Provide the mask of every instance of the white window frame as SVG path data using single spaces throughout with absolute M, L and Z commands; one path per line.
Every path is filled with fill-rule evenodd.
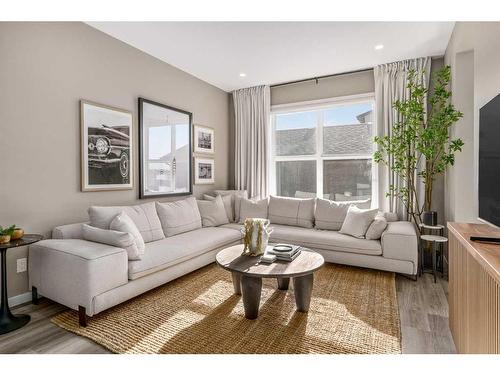
M 276 156 L 275 140 L 276 132 L 276 115 L 319 110 L 326 109 L 341 105 L 347 105 L 368 102 L 372 102 L 373 109 L 372 132 L 374 137 L 376 134 L 376 110 L 374 93 L 363 93 L 365 94 L 354 95 L 325 99 L 271 106 L 271 136 L 268 137 L 270 154 L 268 171 L 268 190 L 272 195 L 276 195 L 276 163 L 280 161 L 301 161 L 312 160 L 316 161 L 316 193 L 317 197 L 323 197 L 323 161 L 328 160 L 351 160 L 355 159 L 372 160 L 372 207 L 378 207 L 378 168 L 377 164 L 373 162 L 373 153 L 377 147 L 374 143 L 372 146 L 372 154 L 369 156 L 356 154 L 336 156 L 327 154 L 323 154 L 323 122 L 324 124 L 323 112 L 321 112 L 317 118 L 316 131 L 316 153 L 311 155 Z

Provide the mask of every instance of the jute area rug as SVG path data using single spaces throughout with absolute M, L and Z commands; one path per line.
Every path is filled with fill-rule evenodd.
M 234 295 L 230 273 L 213 264 L 203 268 L 90 318 L 87 328 L 79 328 L 77 313 L 71 309 L 52 318 L 53 323 L 67 330 L 88 338 L 117 353 L 364 353 L 369 354 L 401 352 L 400 326 L 395 284 L 395 277 L 393 273 L 327 264 L 315 274 L 313 294 L 309 313 L 296 312 L 292 282 L 288 291 L 278 291 L 275 279 L 264 279 L 259 316 L 256 320 L 246 320 L 241 296 Z

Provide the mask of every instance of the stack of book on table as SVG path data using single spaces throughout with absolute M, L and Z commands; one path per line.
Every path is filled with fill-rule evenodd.
M 283 244 L 277 244 L 272 247 L 267 247 L 266 254 L 275 256 L 277 260 L 287 261 L 289 262 L 295 259 L 299 255 L 301 251 L 301 247 L 297 245 Z

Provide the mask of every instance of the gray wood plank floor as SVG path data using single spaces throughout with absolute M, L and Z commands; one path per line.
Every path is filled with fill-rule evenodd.
M 430 274 L 425 274 L 416 281 L 397 275 L 396 282 L 399 308 L 400 312 L 402 332 L 402 345 L 403 353 L 455 353 L 455 348 L 448 325 L 447 281 L 440 279 L 435 285 Z M 93 354 L 110 352 L 92 341 L 61 329 L 50 322 L 50 318 L 66 308 L 46 299 L 41 299 L 40 304 L 36 306 L 29 303 L 14 308 L 13 312 L 18 314 L 26 313 L 31 315 L 31 323 L 19 330 L 0 336 L 0 353 L 86 353 Z

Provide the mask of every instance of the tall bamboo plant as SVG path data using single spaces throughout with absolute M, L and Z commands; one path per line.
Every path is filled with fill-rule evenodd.
M 378 149 L 374 154 L 374 161 L 388 166 L 400 180 L 399 185 L 390 185 L 386 196 L 397 197 L 403 204 L 409 217 L 417 224 L 422 222 L 422 213 L 432 209 L 432 193 L 436 177 L 445 171 L 448 166 L 454 164 L 455 158 L 455 153 L 461 151 L 464 143 L 460 138 L 452 139 L 449 134 L 450 127 L 464 115 L 451 104 L 451 93 L 447 88 L 451 78 L 451 71 L 450 66 L 444 66 L 433 75 L 434 91 L 429 98 L 429 112 L 427 113 L 426 101 L 428 90 L 424 84 L 423 76 L 419 75 L 414 71 L 409 72 L 407 89 L 409 93 L 408 99 L 395 102 L 394 107 L 398 115 L 399 120 L 393 126 L 391 135 L 375 138 Z M 419 201 L 418 188 L 420 181 L 425 187 L 424 202 Z

